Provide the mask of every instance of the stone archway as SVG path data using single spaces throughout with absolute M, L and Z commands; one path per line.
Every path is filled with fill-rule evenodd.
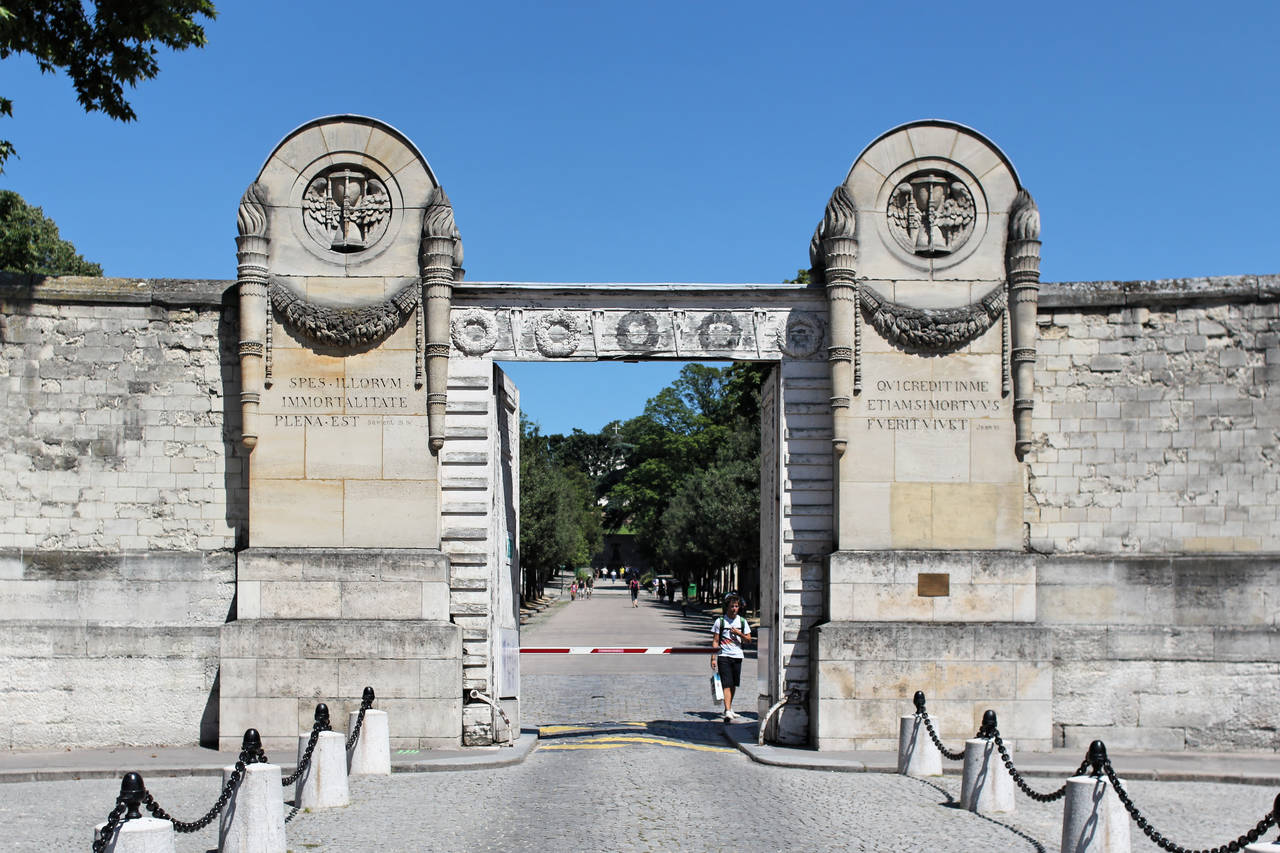
M 475 691 L 501 698 L 510 691 L 514 621 L 509 542 L 516 489 L 502 467 L 518 425 L 515 389 L 498 380 L 494 360 L 736 359 L 778 364 L 767 394 L 761 582 L 770 671 L 764 704 L 797 692 L 773 735 L 783 741 L 852 746 L 871 740 L 874 692 L 854 684 L 853 663 L 893 666 L 900 658 L 858 646 L 860 636 L 893 624 L 1034 620 L 1034 581 L 1011 554 L 1020 548 L 1021 451 L 1029 425 L 1039 227 L 1034 205 L 1000 151 L 975 132 L 940 121 L 903 126 L 871 144 L 836 190 L 811 244 L 815 285 L 544 285 L 463 283 L 461 242 L 449 201 L 422 155 L 395 130 L 369 118 L 338 116 L 303 125 L 277 146 L 241 203 L 239 218 L 240 355 L 245 446 L 251 447 L 249 548 L 238 559 L 239 618 L 222 631 L 222 667 L 237 687 L 221 696 L 221 740 L 230 745 L 251 714 L 267 739 L 290 742 L 305 708 L 291 682 L 330 679 L 353 704 L 360 688 L 342 673 L 357 666 L 391 684 L 395 743 L 427 747 L 502 736 L 489 704 L 464 701 Z M 919 550 L 938 577 L 927 590 L 912 568 L 886 575 L 878 567 L 903 549 Z M 981 582 L 954 550 L 995 553 Z M 955 596 L 940 610 L 934 598 L 944 575 Z

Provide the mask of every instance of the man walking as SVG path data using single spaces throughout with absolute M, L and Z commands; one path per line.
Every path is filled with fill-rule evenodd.
M 719 673 L 723 690 L 724 712 L 723 721 L 728 724 L 741 717 L 732 710 L 733 695 L 741 680 L 741 672 L 744 656 L 742 644 L 751 641 L 750 625 L 739 614 L 742 599 L 735 593 L 731 593 L 725 598 L 723 615 L 716 618 L 712 625 L 713 643 L 713 653 L 711 659 L 711 670 Z

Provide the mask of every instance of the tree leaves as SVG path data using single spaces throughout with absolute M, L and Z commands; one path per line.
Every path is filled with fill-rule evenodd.
M 45 215 L 40 207 L 30 206 L 17 192 L 0 191 L 0 270 L 27 274 L 101 276 L 103 272 L 102 267 L 83 258 L 71 243 L 61 238 L 57 225 Z
M 42 72 L 66 71 L 71 80 L 79 102 L 86 112 L 99 110 L 115 120 L 130 121 L 137 117 L 125 96 L 124 88 L 158 76 L 157 45 L 177 50 L 206 45 L 205 29 L 195 20 L 199 15 L 212 20 L 217 14 L 212 0 L 98 0 L 94 3 L 77 0 L 25 0 L 9 6 L 0 6 L 0 60 L 19 53 L 33 56 Z M 0 172 L 7 157 L 14 153 L 12 142 L 0 140 Z M 12 101 L 0 98 L 0 114 L 12 116 Z

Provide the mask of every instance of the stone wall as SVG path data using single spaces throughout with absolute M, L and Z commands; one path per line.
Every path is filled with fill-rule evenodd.
M 1041 309 L 1034 425 L 1036 444 L 1028 458 L 1030 475 L 1026 514 L 1032 551 L 1080 553 L 1280 552 L 1280 301 L 1280 276 L 1160 282 L 1096 283 L 1050 286 Z
M 244 462 L 234 435 L 238 428 L 238 369 L 233 354 L 235 318 L 222 296 L 227 283 L 73 279 L 36 280 L 6 275 L 0 281 L 0 463 L 0 655 L 6 678 L 0 693 L 0 746 L 7 748 L 191 743 L 216 737 L 218 630 L 233 611 L 236 543 L 243 542 L 246 524 Z

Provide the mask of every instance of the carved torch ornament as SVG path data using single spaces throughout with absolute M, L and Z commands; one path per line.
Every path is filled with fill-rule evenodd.
M 1036 319 L 1040 278 L 1041 234 L 1038 207 L 1027 190 L 1020 190 L 1010 211 L 1008 236 L 1006 246 L 1006 268 L 1011 318 L 1011 355 L 1013 378 L 1015 433 L 1015 453 L 1021 461 L 1032 445 L 1032 418 L 1037 331 Z
M 462 248 L 450 201 L 442 187 L 437 187 L 424 213 L 419 254 L 420 274 L 426 308 L 426 346 L 425 350 L 429 444 L 432 451 L 438 453 L 444 445 L 448 368 L 450 345 L 450 308 L 454 282 L 462 278 Z
M 248 187 L 240 202 L 237 220 L 237 244 L 240 335 L 239 354 L 241 375 L 242 443 L 252 451 L 258 441 L 258 410 L 264 382 L 267 345 L 268 239 L 267 235 L 268 219 L 266 191 L 262 185 L 256 182 Z

